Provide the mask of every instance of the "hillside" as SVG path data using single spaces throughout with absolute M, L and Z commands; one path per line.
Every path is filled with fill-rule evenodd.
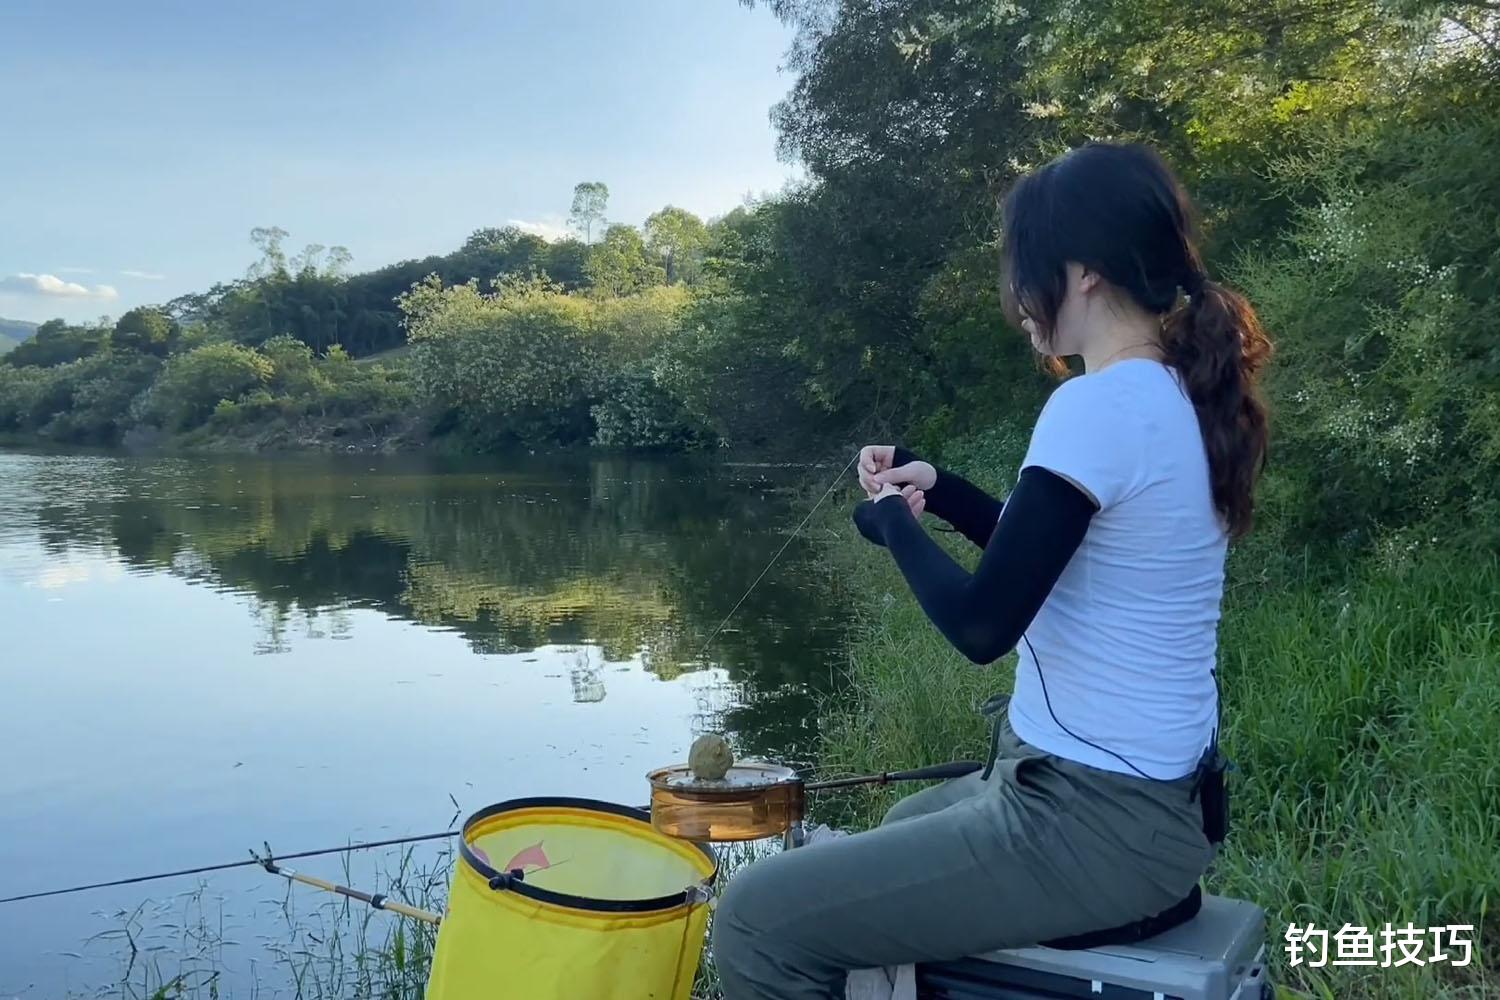
M 37 324 L 22 321 L 0 318 L 0 354 L 4 354 L 15 347 L 19 343 L 31 337 L 37 329 Z

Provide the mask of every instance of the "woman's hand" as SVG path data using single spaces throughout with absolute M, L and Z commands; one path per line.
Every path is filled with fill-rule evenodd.
M 867 445 L 861 449 L 858 464 L 858 477 L 860 486 L 864 489 L 870 499 L 874 499 L 881 488 L 875 478 L 879 473 L 890 470 L 894 460 L 894 445 Z
M 859 459 L 859 477 L 860 485 L 871 499 L 876 499 L 882 488 L 888 485 L 900 488 L 910 485 L 921 491 L 929 490 L 935 485 L 937 476 L 935 467 L 925 461 L 913 461 L 898 467 L 892 467 L 895 459 L 895 447 L 888 445 L 872 445 L 862 448 Z
M 900 488 L 890 484 L 884 484 L 870 499 L 876 503 L 889 497 L 900 496 L 905 500 L 913 515 L 919 517 L 925 509 L 925 492 L 910 484 Z

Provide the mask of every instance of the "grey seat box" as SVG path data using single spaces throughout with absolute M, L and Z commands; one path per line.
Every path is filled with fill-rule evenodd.
M 1038 947 L 1004 950 L 951 962 L 925 964 L 917 968 L 918 994 L 922 1000 L 1217 1000 L 1259 1000 L 1273 995 L 1265 974 L 1265 916 L 1261 908 L 1248 901 L 1205 895 L 1200 912 L 1190 921 L 1142 942 L 1072 951 Z

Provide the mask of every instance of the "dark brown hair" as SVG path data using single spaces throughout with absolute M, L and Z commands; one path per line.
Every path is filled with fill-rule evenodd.
M 1005 280 L 1001 284 L 1013 323 L 1029 317 L 1038 328 L 1042 344 L 1050 343 L 1066 288 L 1066 263 L 1080 264 L 1132 297 L 1142 308 L 1163 317 L 1160 341 L 1166 363 L 1176 370 L 1196 412 L 1208 460 L 1213 500 L 1232 536 L 1243 535 L 1252 524 L 1254 485 L 1265 462 L 1268 434 L 1267 411 L 1258 390 L 1258 375 L 1272 354 L 1272 344 L 1249 303 L 1241 295 L 1207 276 L 1198 250 L 1191 201 L 1168 165 L 1154 150 L 1139 144 L 1095 143 L 1080 147 L 1019 180 L 1004 204 Z

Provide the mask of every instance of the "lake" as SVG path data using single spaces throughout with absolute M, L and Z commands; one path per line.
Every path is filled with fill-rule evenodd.
M 815 703 L 833 687 L 845 616 L 806 539 L 797 539 L 706 651 L 703 643 L 799 523 L 811 499 L 801 487 L 836 470 L 665 460 L 540 456 L 501 461 L 353 457 L 157 458 L 0 453 L 0 727 L 8 762 L 0 772 L 0 896 L 240 859 L 267 840 L 279 853 L 442 830 L 481 805 L 528 794 L 564 794 L 644 804 L 648 769 L 682 760 L 695 734 L 727 729 L 742 753 L 805 766 L 815 751 Z M 287 981 L 298 961 L 287 926 L 334 899 L 249 869 L 0 906 L 0 998 L 90 995 L 121 980 L 146 984 L 213 967 L 221 996 L 249 996 Z M 309 859 L 300 869 L 329 878 L 378 879 L 389 864 L 443 866 L 439 845 L 403 856 Z M 212 952 L 201 966 L 183 966 L 192 950 Z

